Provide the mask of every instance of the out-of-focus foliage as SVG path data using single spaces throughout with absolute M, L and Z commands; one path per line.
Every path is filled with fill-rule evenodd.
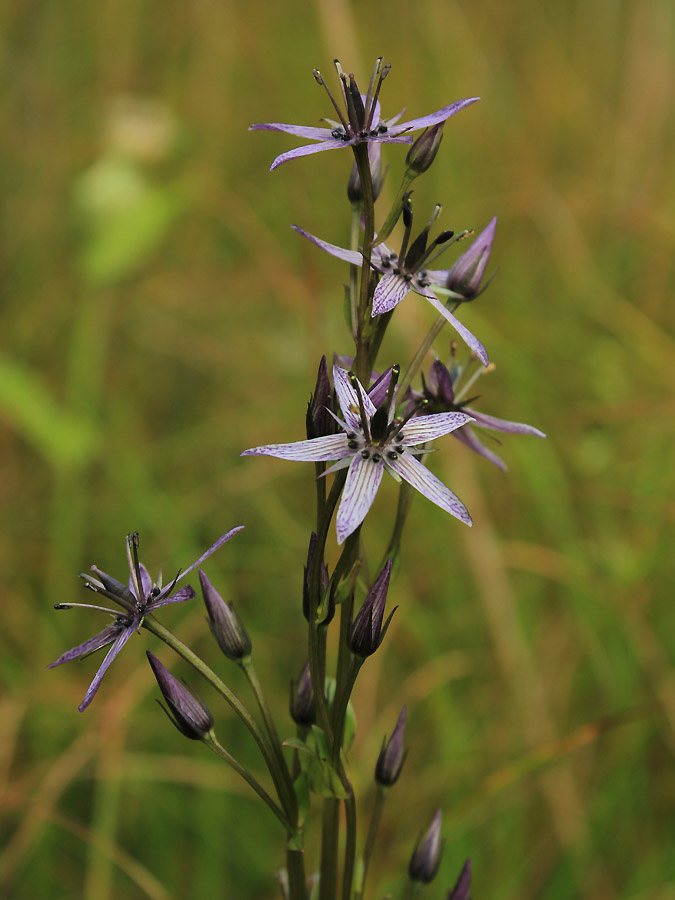
M 310 72 L 338 57 L 364 81 L 380 52 L 394 65 L 382 98 L 384 112 L 421 115 L 463 96 L 484 98 L 448 123 L 438 159 L 414 192 L 416 211 L 443 202 L 443 228 L 483 227 L 497 214 L 493 285 L 465 312 L 466 325 L 482 337 L 498 369 L 484 384 L 481 410 L 541 427 L 548 441 L 506 435 L 499 451 L 511 468 L 506 476 L 453 441 L 441 442 L 431 464 L 469 506 L 476 524 L 470 531 L 416 497 L 394 592 L 399 609 L 382 649 L 366 663 L 355 697 L 354 783 L 367 813 L 376 755 L 405 703 L 410 757 L 388 803 L 371 885 L 395 895 L 417 835 L 440 805 L 448 841 L 435 896 L 451 886 L 466 856 L 472 856 L 476 896 L 493 900 L 667 900 L 675 895 L 672 863 L 675 729 L 673 570 L 674 467 L 673 330 L 675 23 L 671 2 L 515 3 L 293 1 L 272 5 L 195 2 L 3 3 L 2 163 L 5 219 L 0 254 L 3 285 L 0 374 L 3 611 L 0 704 L 2 799 L 0 893 L 18 900 L 221 897 L 254 900 L 277 896 L 271 867 L 283 857 L 282 834 L 234 775 L 179 736 L 150 701 L 156 692 L 144 649 L 195 682 L 148 634 L 132 638 L 84 717 L 76 710 L 96 665 L 95 659 L 47 673 L 45 665 L 93 631 L 85 612 L 53 613 L 53 603 L 80 599 L 76 573 L 94 562 L 112 574 L 125 572 L 123 537 L 138 528 L 145 564 L 171 572 L 236 523 L 247 529 L 208 564 L 209 577 L 244 619 L 270 700 L 285 715 L 288 684 L 304 661 L 300 582 L 313 510 L 310 466 L 237 457 L 246 446 L 302 438 L 305 406 L 321 354 L 350 351 L 342 317 L 344 269 L 290 231 L 291 221 L 341 246 L 348 238 L 348 153 L 318 155 L 266 172 L 274 156 L 295 144 L 285 135 L 246 132 L 253 121 L 316 122 L 330 111 Z M 384 353 L 405 362 L 433 320 L 427 304 L 410 299 L 397 310 Z M 163 618 L 216 665 L 242 696 L 245 685 L 217 654 L 197 601 Z M 194 684 L 214 712 L 222 745 L 260 771 L 254 748 L 204 685 Z M 385 147 L 390 195 L 403 169 L 404 150 Z M 387 483 L 372 512 L 382 522 L 394 512 L 395 487 Z M 371 530 L 365 540 L 375 555 L 382 548 Z

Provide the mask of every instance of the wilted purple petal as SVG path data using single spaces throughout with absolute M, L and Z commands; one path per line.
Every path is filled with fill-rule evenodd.
M 181 572 L 177 580 L 181 580 L 188 574 L 203 563 L 208 558 L 227 542 L 235 535 L 242 530 L 245 526 L 237 526 L 221 536 L 214 544 L 193 563 L 186 569 Z
M 472 525 L 472 520 L 465 506 L 453 492 L 448 488 L 421 463 L 408 452 L 393 460 L 388 459 L 387 464 L 408 483 L 434 503 L 468 525 Z
M 428 376 L 427 383 L 430 394 L 442 402 L 449 404 L 454 404 L 455 400 L 454 388 L 451 375 L 447 368 L 441 361 L 437 359 L 432 364 Z
M 407 296 L 411 289 L 410 281 L 399 275 L 386 275 L 381 280 L 377 286 L 374 294 L 371 315 L 376 316 L 390 311 Z
M 324 142 L 332 139 L 332 129 L 325 127 L 304 126 L 279 123 L 263 123 L 250 126 L 248 130 L 268 130 L 284 132 L 303 138 Z
M 471 416 L 458 412 L 449 412 L 423 416 L 419 416 L 412 419 L 404 426 L 399 443 L 405 447 L 418 445 L 442 436 L 462 427 L 472 420 Z
M 134 627 L 131 625 L 124 628 L 110 648 L 88 689 L 86 694 L 82 702 L 78 708 L 80 712 L 84 712 L 93 699 L 98 689 L 107 670 L 115 658 L 134 632 Z
M 375 382 L 368 391 L 368 395 L 372 402 L 375 408 L 379 408 L 386 398 L 388 393 L 391 381 L 394 366 L 390 366 Z
M 57 660 L 47 666 L 47 668 L 52 668 L 87 655 L 112 643 L 119 637 L 121 631 L 125 629 L 125 625 L 119 621 L 115 621 L 104 628 L 101 632 L 61 655 Z
M 545 438 L 546 434 L 533 426 L 522 423 L 512 422 L 471 410 L 466 410 L 474 417 L 476 425 L 507 433 L 527 434 L 540 437 Z
M 284 459 L 300 461 L 312 461 L 316 462 L 334 460 L 348 453 L 348 440 L 345 434 L 320 437 L 314 439 L 288 443 L 267 445 L 247 450 L 239 455 L 244 456 L 253 455 L 268 456 Z
M 356 390 L 352 384 L 347 371 L 335 365 L 333 369 L 333 380 L 340 407 L 346 422 L 352 430 L 357 430 L 360 425 L 360 414 L 359 399 Z M 375 413 L 376 408 L 368 394 L 364 390 L 361 395 L 366 413 L 370 418 Z
M 489 359 L 486 351 L 481 342 L 449 311 L 444 303 L 430 291 L 429 293 L 424 295 L 428 300 L 446 319 L 451 324 L 485 367 L 489 364 Z
M 454 102 L 431 114 L 399 124 L 392 129 L 394 134 L 398 134 L 403 131 L 409 131 L 431 126 L 440 122 L 444 121 L 464 108 L 478 101 L 481 98 L 475 97 Z
M 453 436 L 472 450 L 482 456 L 502 470 L 507 472 L 507 466 L 503 460 L 495 453 L 487 448 L 480 440 L 471 428 L 463 428 L 454 432 Z
M 273 171 L 285 162 L 295 158 L 302 157 L 320 152 L 325 150 L 340 149 L 346 146 L 342 140 L 331 140 L 312 145 L 306 145 L 283 153 L 277 156 L 270 167 L 270 171 Z
M 159 601 L 148 603 L 147 611 L 151 612 L 160 607 L 170 604 L 187 601 L 195 596 L 195 592 L 189 584 L 180 589 L 174 594 L 170 596 L 160 597 Z
M 143 597 L 137 599 L 142 602 L 150 593 L 154 584 L 147 570 L 141 562 L 139 566 L 141 578 L 141 586 L 143 593 Z M 129 589 L 133 594 L 133 583 L 131 577 L 129 580 Z
M 362 255 L 359 251 L 354 251 L 342 248 L 320 239 L 312 235 L 296 225 L 291 225 L 291 228 L 326 252 L 344 261 L 357 265 L 361 265 L 363 260 Z
M 362 523 L 373 502 L 382 478 L 384 466 L 381 462 L 375 463 L 370 459 L 364 459 L 358 454 L 353 460 L 348 473 L 336 519 L 336 524 L 338 544 L 342 544 L 347 537 Z

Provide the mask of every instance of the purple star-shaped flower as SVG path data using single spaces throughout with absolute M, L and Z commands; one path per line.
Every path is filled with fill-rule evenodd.
M 407 220 L 402 252 L 398 254 L 382 242 L 372 249 L 371 266 L 383 275 L 374 292 L 371 315 L 375 316 L 391 311 L 412 291 L 426 298 L 460 335 L 484 366 L 490 362 L 483 344 L 459 320 L 435 294 L 431 287 L 440 288 L 460 302 L 467 298 L 448 288 L 448 281 L 464 258 L 470 254 L 475 258 L 474 245 L 480 250 L 481 277 L 487 263 L 497 218 L 492 220 L 466 253 L 448 270 L 431 270 L 424 267 L 431 257 L 435 258 L 453 236 L 453 232 L 444 231 L 427 247 L 428 225 L 406 252 L 412 220 L 404 215 Z M 362 252 L 339 247 L 315 237 L 299 227 L 292 224 L 293 229 L 326 252 L 353 265 L 362 265 Z
M 271 130 L 280 131 L 317 142 L 285 152 L 273 161 L 270 171 L 291 159 L 327 150 L 340 149 L 366 142 L 395 143 L 412 144 L 411 132 L 443 122 L 465 107 L 478 101 L 477 97 L 457 101 L 431 114 L 402 123 L 396 124 L 402 113 L 388 119 L 381 119 L 378 98 L 382 82 L 390 71 L 390 64 L 383 66 L 380 57 L 376 62 L 366 96 L 360 93 L 353 75 L 346 76 L 338 61 L 334 61 L 338 72 L 345 106 L 345 110 L 341 109 L 318 70 L 314 68 L 313 73 L 318 83 L 325 87 L 338 116 L 338 121 L 326 119 L 330 127 L 301 126 L 277 123 L 254 124 L 248 130 Z
M 483 444 L 474 430 L 475 426 L 505 433 L 526 434 L 545 438 L 546 434 L 535 427 L 522 423 L 509 421 L 482 413 L 470 406 L 479 397 L 465 398 L 468 387 L 473 383 L 473 378 L 460 388 L 463 372 L 461 367 L 455 366 L 451 372 L 440 360 L 435 360 L 432 364 L 422 393 L 411 391 L 410 395 L 413 406 L 422 399 L 428 399 L 430 409 L 438 411 L 464 411 L 472 417 L 472 423 L 454 431 L 452 436 L 506 472 L 507 467 L 503 460 Z M 487 370 L 480 370 L 476 374 L 481 374 Z
M 122 583 L 93 566 L 92 570 L 97 577 L 81 572 L 87 588 L 117 603 L 125 611 L 120 613 L 103 607 L 87 604 L 70 603 L 58 604 L 56 609 L 69 609 L 76 606 L 94 609 L 113 615 L 113 622 L 109 624 L 98 634 L 68 651 L 47 667 L 51 668 L 86 656 L 106 646 L 111 646 L 78 708 L 82 713 L 92 701 L 108 668 L 134 632 L 139 629 L 145 616 L 163 606 L 191 599 L 196 594 L 189 584 L 172 594 L 177 582 L 199 566 L 244 526 L 239 526 L 222 535 L 200 558 L 175 578 L 169 585 L 161 587 L 161 573 L 158 584 L 153 584 L 148 572 L 138 559 L 138 532 L 127 537 L 127 555 L 130 575 L 128 587 Z
M 389 370 L 366 392 L 354 375 L 336 366 L 333 370 L 334 385 L 343 418 L 334 416 L 344 433 L 291 443 L 267 445 L 244 451 L 241 455 L 260 455 L 300 461 L 338 461 L 327 469 L 326 475 L 344 468 L 349 469 L 336 519 L 337 537 L 340 544 L 362 523 L 373 502 L 385 470 L 397 481 L 404 480 L 434 503 L 467 524 L 473 524 L 465 505 L 420 462 L 416 455 L 423 452 L 418 446 L 451 432 L 473 420 L 468 414 L 455 412 L 413 417 L 418 408 L 403 419 L 394 416 L 394 393 L 398 376 L 398 367 Z

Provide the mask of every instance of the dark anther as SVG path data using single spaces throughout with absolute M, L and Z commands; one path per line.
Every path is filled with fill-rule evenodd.
M 154 586 L 151 591 L 150 594 L 151 597 L 155 598 L 161 593 L 161 589 L 157 586 Z
M 349 440 L 348 443 L 348 448 L 353 450 L 358 448 L 358 442 L 355 440 Z
M 399 454 L 403 454 L 404 450 L 403 446 L 401 445 L 396 445 L 395 447 L 395 451 Z
M 361 455 L 364 460 L 366 460 L 369 458 L 370 454 L 368 450 L 365 449 L 361 451 Z
M 398 454 L 396 452 L 392 451 L 388 451 L 387 455 L 388 459 L 393 460 L 397 459 L 398 458 Z
M 381 460 L 381 455 L 378 453 L 374 453 L 372 457 L 372 462 L 377 463 Z
M 348 432 L 346 436 L 347 436 L 348 440 L 354 440 L 356 437 L 356 433 L 352 431 L 353 432 Z

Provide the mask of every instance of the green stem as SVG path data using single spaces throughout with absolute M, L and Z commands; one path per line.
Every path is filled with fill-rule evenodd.
M 415 176 L 409 174 L 407 169 L 398 192 L 383 226 L 378 233 L 378 243 L 384 242 L 390 235 L 401 213 L 403 199 Z
M 323 807 L 322 820 L 322 834 L 319 891 L 319 900 L 336 900 L 337 894 L 339 820 L 339 800 L 335 798 L 325 798 Z
M 232 756 L 222 747 L 212 732 L 204 738 L 204 743 L 217 755 L 222 759 L 248 783 L 283 825 L 287 832 L 292 833 L 293 828 L 284 813 L 254 777 Z
M 399 383 L 397 392 L 398 396 L 402 398 L 414 378 L 433 342 L 440 332 L 447 321 L 443 315 L 439 315 L 426 336 L 423 340 L 420 345 Z M 459 304 L 455 302 L 450 311 L 453 312 Z M 445 305 L 450 308 L 450 301 Z
M 403 529 L 410 507 L 413 495 L 412 489 L 408 483 L 402 481 L 400 486 L 396 517 L 391 537 L 383 556 L 379 569 L 381 571 L 388 558 L 395 560 L 399 552 Z
M 276 761 L 284 783 L 286 798 L 285 807 L 291 815 L 292 821 L 297 821 L 297 804 L 295 794 L 288 767 L 277 731 L 268 706 L 266 699 L 250 656 L 240 661 L 240 665 L 246 676 L 253 691 L 268 734 Z
M 286 867 L 288 876 L 289 890 L 289 900 L 307 900 L 307 881 L 305 872 L 304 855 L 302 850 L 294 849 L 287 847 L 286 854 Z
M 370 300 L 370 283 L 371 275 L 370 268 L 372 249 L 374 238 L 374 203 L 372 181 L 367 144 L 363 143 L 355 145 L 354 154 L 362 188 L 363 199 L 364 229 L 362 250 L 363 260 L 361 271 L 360 291 L 357 318 L 356 351 L 354 367 L 355 373 L 361 382 L 367 385 L 369 381 L 367 340 L 365 340 L 364 333 Z
M 232 691 L 225 684 L 197 655 L 151 615 L 143 619 L 143 627 L 162 640 L 202 675 L 226 701 L 239 717 L 251 734 L 258 745 L 272 777 L 280 800 L 283 806 L 286 792 L 284 778 L 278 767 L 277 761 L 270 745 L 258 723 Z
M 358 336 L 358 266 L 350 263 L 349 295 L 350 299 L 350 314 L 352 337 L 356 343 Z M 350 250 L 359 250 L 360 223 L 362 210 L 360 205 L 352 205 L 352 212 L 350 238 Z
M 352 656 L 346 677 L 342 682 L 336 684 L 336 691 L 334 699 L 333 720 L 334 743 L 332 748 L 333 756 L 333 762 L 336 768 L 339 766 L 342 747 L 344 727 L 348 705 L 352 690 L 363 661 Z
M 355 900 L 361 900 L 364 890 L 369 866 L 375 844 L 377 834 L 388 790 L 386 787 L 378 784 L 375 802 L 371 815 L 368 833 L 366 839 L 362 860 L 362 869 L 361 884 L 355 896 Z
M 343 882 L 343 900 L 350 900 L 352 893 L 356 853 L 357 826 L 356 803 L 352 787 L 344 772 L 342 764 L 340 764 L 343 786 L 349 791 L 348 796 L 344 801 L 346 817 L 346 837 L 344 859 Z

